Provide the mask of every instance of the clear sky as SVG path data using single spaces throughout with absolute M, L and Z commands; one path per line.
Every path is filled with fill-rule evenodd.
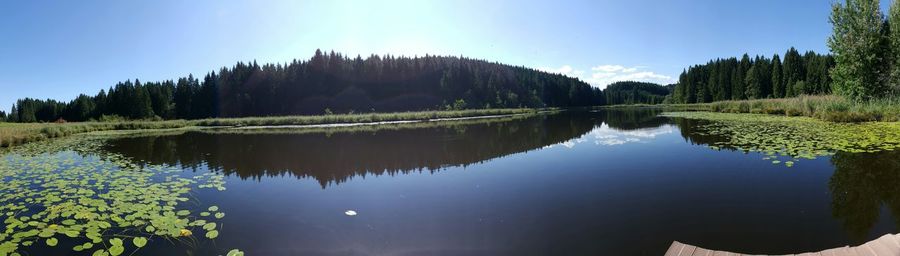
M 528 1 L 484 0 L 341 1 L 337 0 L 305 1 L 193 1 L 173 0 L 141 1 L 38 1 L 6 3 L 0 16 L 0 108 L 7 110 L 16 99 L 24 97 L 70 100 L 80 93 L 93 94 L 120 81 L 137 78 L 143 81 L 172 79 L 192 73 L 197 75 L 242 61 L 279 62 L 309 58 L 317 48 L 350 54 L 441 55 L 459 55 L 565 73 L 601 87 L 612 81 L 628 79 L 672 83 L 686 66 L 705 62 L 712 58 L 737 56 L 746 52 L 771 56 L 793 46 L 801 50 L 828 51 L 825 41 L 831 30 L 828 20 L 830 0 L 755 0 L 751 1 L 707 0 Z

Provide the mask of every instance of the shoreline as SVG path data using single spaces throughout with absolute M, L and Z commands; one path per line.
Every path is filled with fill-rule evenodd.
M 57 123 L 0 123 L 0 148 L 22 145 L 27 143 L 74 135 L 107 131 L 123 131 L 183 129 L 191 128 L 204 129 L 222 129 L 245 130 L 331 128 L 412 123 L 434 122 L 497 118 L 528 114 L 541 113 L 558 110 L 553 108 L 541 109 L 520 108 L 522 109 L 488 109 L 404 112 L 297 116 L 253 117 L 188 120 L 101 122 Z

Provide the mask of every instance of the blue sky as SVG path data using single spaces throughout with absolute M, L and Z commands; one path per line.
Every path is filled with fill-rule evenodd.
M 177 78 L 192 73 L 197 75 L 242 61 L 279 62 L 309 58 L 317 48 L 350 54 L 441 55 L 459 55 L 564 73 L 603 87 L 611 81 L 629 79 L 669 83 L 687 66 L 705 62 L 712 58 L 736 56 L 746 52 L 771 56 L 793 46 L 801 50 L 828 51 L 825 41 L 830 32 L 828 0 L 765 0 L 743 1 L 702 0 L 540 1 L 470 0 L 448 1 L 168 1 L 89 1 L 21 1 L 5 4 L 0 23 L 0 107 L 7 110 L 16 99 L 26 97 L 70 100 L 80 93 L 93 94 L 120 81 L 137 78 L 145 81 Z

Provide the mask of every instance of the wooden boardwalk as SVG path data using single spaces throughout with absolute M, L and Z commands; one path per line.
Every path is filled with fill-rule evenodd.
M 887 255 L 896 256 L 900 256 L 900 234 L 896 235 L 892 234 L 888 234 L 859 246 L 853 247 L 848 246 L 826 250 L 818 252 L 812 252 L 796 254 L 789 254 L 787 255 L 831 256 L 883 256 Z M 723 251 L 714 251 L 674 241 L 664 256 L 699 256 L 740 255 L 749 255 Z

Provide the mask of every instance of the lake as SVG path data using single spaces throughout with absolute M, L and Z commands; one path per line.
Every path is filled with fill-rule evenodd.
M 376 128 L 298 130 L 196 131 L 124 136 L 106 141 L 98 150 L 118 155 L 138 168 L 169 167 L 186 177 L 211 173 L 224 175 L 224 190 L 194 189 L 187 203 L 201 209 L 214 204 L 225 216 L 215 219 L 219 236 L 210 241 L 194 228 L 197 239 L 165 239 L 155 236 L 137 255 L 224 255 L 229 249 L 239 249 L 250 255 L 662 255 L 674 240 L 708 248 L 749 253 L 795 253 L 864 243 L 883 234 L 897 232 L 900 215 L 900 155 L 895 151 L 875 153 L 842 153 L 799 162 L 791 168 L 764 160 L 765 154 L 709 146 L 725 138 L 696 131 L 706 121 L 660 116 L 659 109 L 575 111 L 433 124 L 405 124 Z M 70 254 L 77 238 L 60 237 L 60 246 L 50 247 L 38 242 L 24 250 L 35 255 Z M 64 150 L 53 154 L 70 156 L 78 161 L 97 161 L 91 153 Z

